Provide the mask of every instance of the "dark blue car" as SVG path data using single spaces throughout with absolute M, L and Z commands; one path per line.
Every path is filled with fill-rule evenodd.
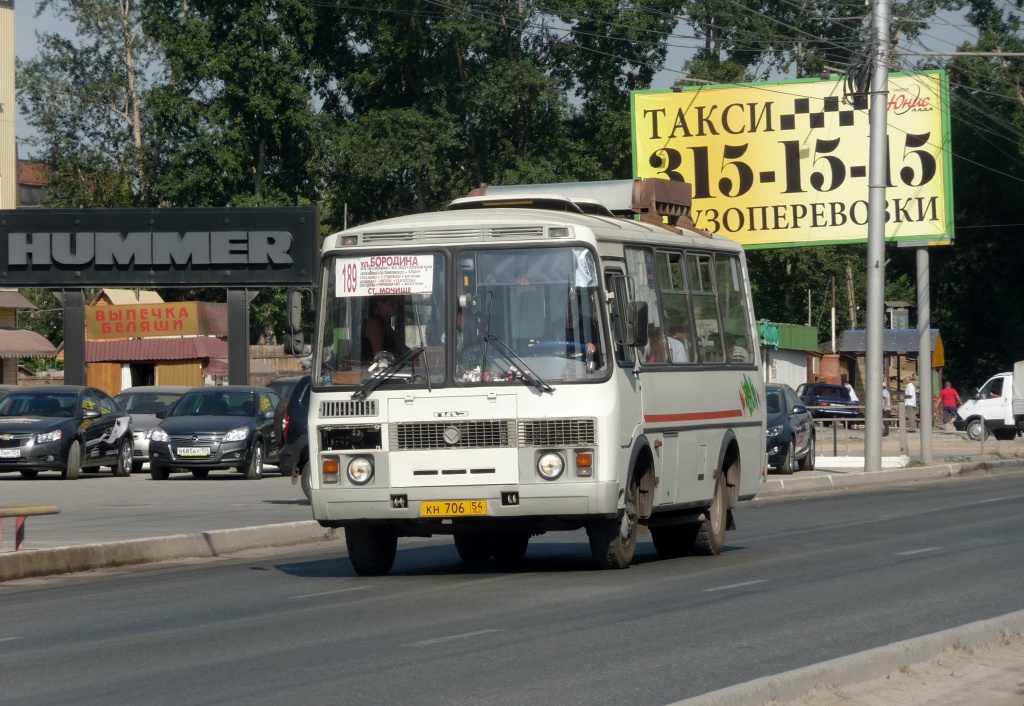
M 769 465 L 784 474 L 792 474 L 799 464 L 800 470 L 813 470 L 815 461 L 815 428 L 812 416 L 793 390 L 787 385 L 775 383 L 765 385 L 767 421 L 766 444 Z

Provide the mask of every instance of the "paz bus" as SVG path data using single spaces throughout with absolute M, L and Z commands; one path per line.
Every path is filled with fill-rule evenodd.
M 480 188 L 444 211 L 383 220 L 330 235 L 323 243 L 309 411 L 312 515 L 324 527 L 343 527 L 351 564 L 359 575 L 384 575 L 392 569 L 399 537 L 449 535 L 464 562 L 522 560 L 532 537 L 556 530 L 586 530 L 593 559 L 600 568 L 619 569 L 630 566 L 640 534 L 649 532 L 659 557 L 720 553 L 737 504 L 756 495 L 766 474 L 763 376 L 743 250 L 732 241 L 692 227 L 688 184 L 659 180 L 625 181 Z

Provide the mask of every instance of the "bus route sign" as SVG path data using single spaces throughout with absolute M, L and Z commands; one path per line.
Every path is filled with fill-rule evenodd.
M 697 227 L 724 235 L 748 247 L 774 247 L 867 242 L 868 199 L 869 113 L 866 99 L 845 98 L 843 80 L 800 80 L 783 82 L 692 87 L 679 92 L 655 90 L 632 93 L 634 176 L 686 181 L 692 185 L 693 203 L 691 214 Z M 886 240 L 949 241 L 953 235 L 952 181 L 947 76 L 940 70 L 910 74 L 893 74 L 889 76 L 886 187 Z

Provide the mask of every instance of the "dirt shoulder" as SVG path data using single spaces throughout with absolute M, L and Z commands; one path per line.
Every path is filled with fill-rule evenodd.
M 984 704 L 988 706 L 1024 706 L 1024 635 L 1006 635 L 993 642 L 976 648 L 962 647 L 949 648 L 933 660 L 903 667 L 881 678 L 847 686 L 821 685 L 797 700 L 785 702 L 774 700 L 768 703 L 791 706 L 905 706 L 926 704 L 930 706 L 962 706 L 968 704 Z

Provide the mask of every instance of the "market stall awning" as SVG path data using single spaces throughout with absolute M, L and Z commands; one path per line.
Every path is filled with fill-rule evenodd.
M 86 342 L 86 362 L 154 362 L 174 360 L 188 360 L 224 357 L 228 356 L 228 343 L 216 337 L 204 336 L 196 337 L 135 339 L 128 339 Z
M 35 332 L 27 330 L 9 329 L 0 329 L 0 358 L 37 357 L 53 357 L 57 355 L 57 349 L 46 338 Z

